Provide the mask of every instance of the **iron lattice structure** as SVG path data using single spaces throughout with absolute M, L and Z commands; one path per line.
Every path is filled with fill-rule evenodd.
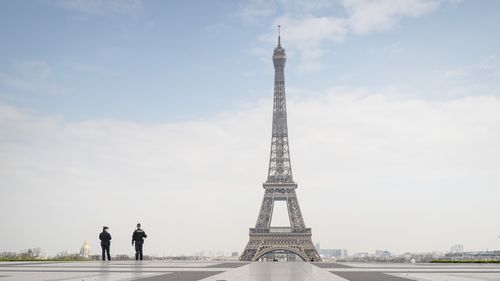
M 305 261 L 322 261 L 311 240 L 311 228 L 306 229 L 297 198 L 296 191 L 297 185 L 293 180 L 289 149 L 284 71 L 286 56 L 285 50 L 281 45 L 281 38 L 278 34 L 278 44 L 273 53 L 273 61 L 275 73 L 273 109 L 272 134 L 268 178 L 263 185 L 265 192 L 255 228 L 250 228 L 249 232 L 250 240 L 239 260 L 246 261 L 256 261 L 273 252 L 285 252 L 294 253 Z M 286 201 L 290 223 L 290 227 L 271 227 L 272 215 L 275 201 Z

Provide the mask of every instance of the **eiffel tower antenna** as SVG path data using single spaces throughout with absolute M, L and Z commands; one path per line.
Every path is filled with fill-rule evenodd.
M 280 30 L 281 26 L 280 25 L 276 26 L 278 27 L 278 47 L 281 47 L 281 41 Z
M 272 128 L 270 157 L 267 181 L 263 185 L 265 191 L 255 228 L 251 228 L 249 233 L 250 239 L 240 259 L 244 261 L 273 260 L 278 256 L 296 256 L 305 261 L 322 261 L 314 246 L 311 237 L 312 233 L 310 228 L 306 228 L 298 202 L 296 191 L 297 185 L 293 180 L 288 139 L 288 134 L 284 69 L 286 61 L 285 49 L 281 47 L 280 25 L 278 25 L 278 44 L 273 53 L 273 62 L 275 70 Z M 290 223 L 290 227 L 271 227 L 272 215 L 275 201 L 286 201 Z

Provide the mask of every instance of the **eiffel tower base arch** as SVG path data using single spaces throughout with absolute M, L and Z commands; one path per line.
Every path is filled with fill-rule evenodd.
M 274 228 L 270 228 L 265 230 L 252 228 L 250 230 L 250 239 L 243 253 L 239 259 L 243 261 L 257 261 L 262 257 L 269 253 L 281 251 L 291 252 L 299 257 L 304 261 L 309 262 L 319 262 L 321 259 L 314 246 L 311 239 L 311 229 L 309 228 L 304 229 L 301 233 L 294 233 L 290 232 L 284 233 L 279 231 L 287 231 L 283 228 Z M 258 233 L 264 231 L 269 233 Z

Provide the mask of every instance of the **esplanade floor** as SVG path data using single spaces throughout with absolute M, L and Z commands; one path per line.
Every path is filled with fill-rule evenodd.
M 465 265 L 449 264 L 378 264 L 356 263 L 317 263 L 313 264 L 300 262 L 291 263 L 273 262 L 257 262 L 253 263 L 233 262 L 128 262 L 113 261 L 106 262 L 0 262 L 0 281 L 31 281 L 35 280 L 60 281 L 98 281 L 102 280 L 111 281 L 159 281 L 163 280 L 174 281 L 195 281 L 199 280 L 210 281 L 280 281 L 284 280 L 297 281 L 401 281 L 415 280 L 422 281 L 500 281 L 500 265 L 489 265 L 469 264 Z

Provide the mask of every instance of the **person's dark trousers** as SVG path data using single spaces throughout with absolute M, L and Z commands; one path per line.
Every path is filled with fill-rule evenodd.
M 135 256 L 136 260 L 143 260 L 143 244 L 138 242 L 136 242 L 135 245 L 135 250 L 136 252 Z
M 106 254 L 109 261 L 111 260 L 110 251 L 110 246 L 108 245 L 101 245 L 102 251 L 102 260 L 105 261 L 106 259 L 105 260 Z

